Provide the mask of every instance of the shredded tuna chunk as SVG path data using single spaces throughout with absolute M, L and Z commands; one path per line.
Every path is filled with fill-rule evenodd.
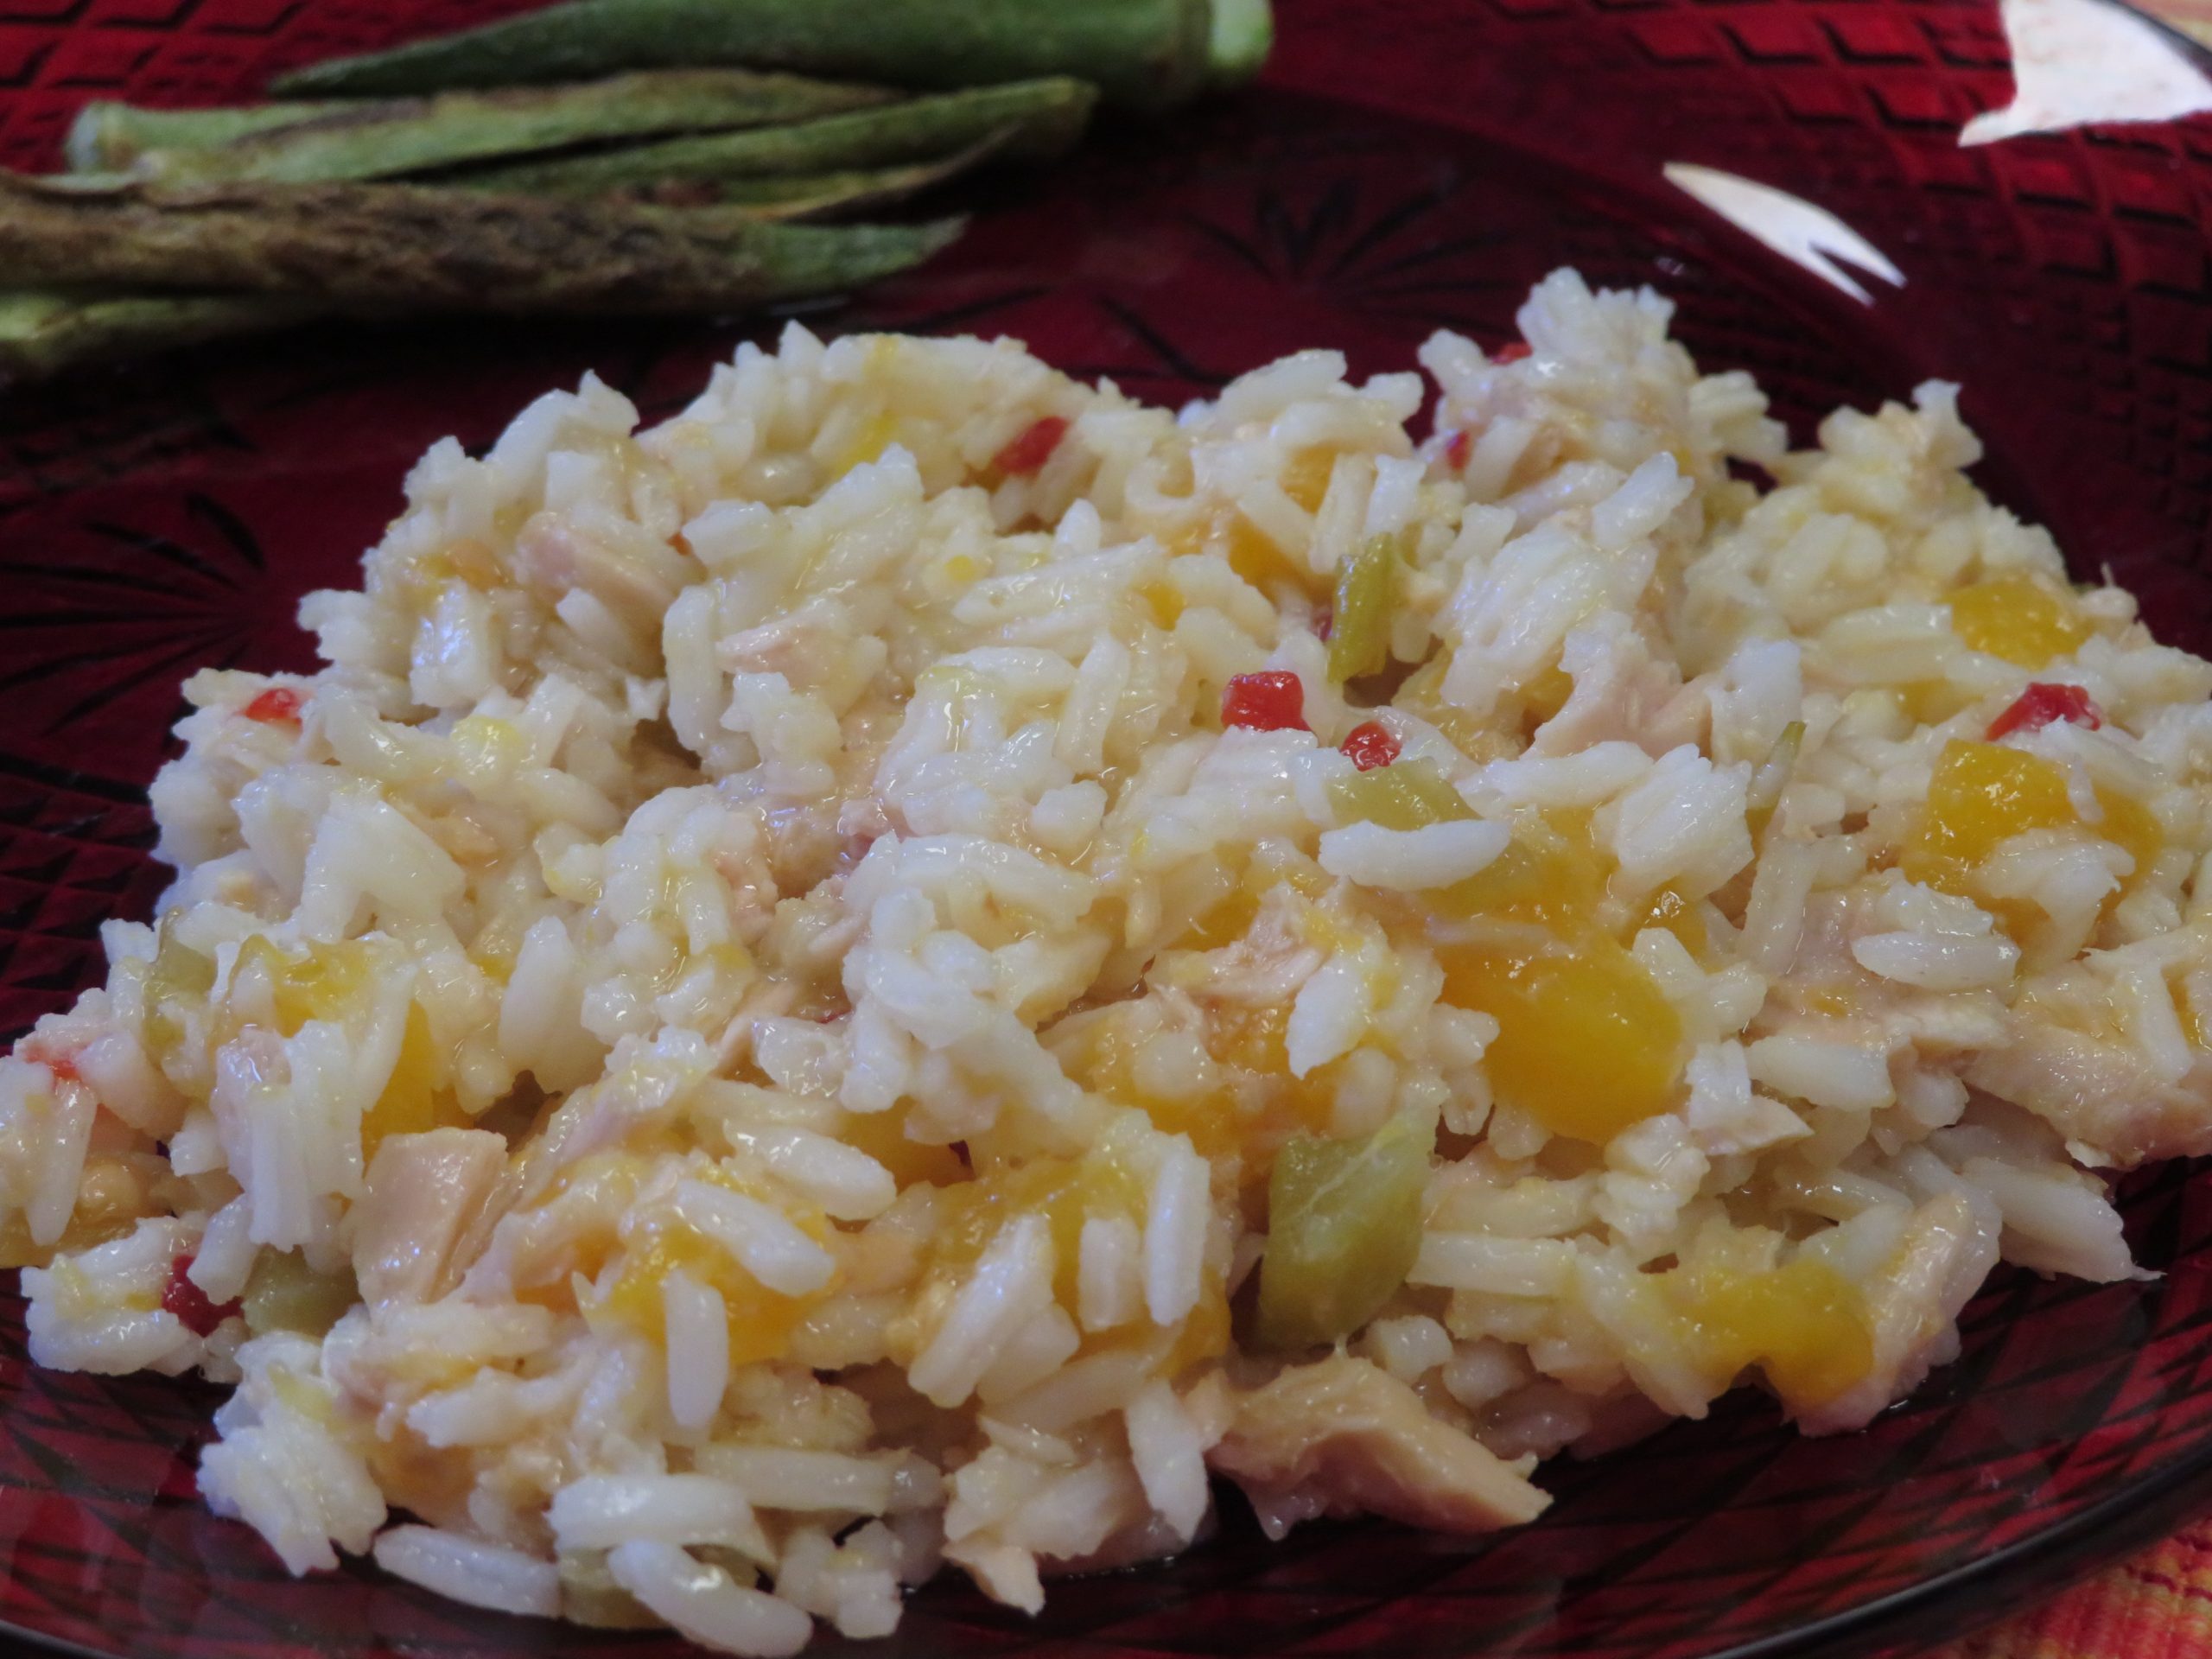
M 1378 1514 L 1419 1527 L 1468 1534 L 1525 1523 L 1543 1512 L 1550 1498 L 1529 1482 L 1521 1466 L 1501 1460 L 1467 1434 L 1430 1414 L 1414 1391 L 1366 1360 L 1340 1356 L 1287 1370 L 1269 1383 L 1239 1397 L 1229 1430 L 1208 1457 L 1209 1466 L 1234 1478 L 1250 1498 L 1266 1531 L 1278 1538 L 1298 1521 L 1325 1515 Z
M 354 1209 L 353 1264 L 364 1298 L 371 1305 L 387 1300 L 431 1300 L 449 1288 L 458 1271 L 453 1259 L 455 1245 L 482 1209 L 506 1165 L 506 1143 L 489 1131 L 444 1128 L 424 1133 L 391 1135 L 381 1143 L 367 1174 L 367 1193 Z

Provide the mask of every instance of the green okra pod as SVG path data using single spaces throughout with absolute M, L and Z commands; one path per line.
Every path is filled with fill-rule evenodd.
M 1210 86 L 1250 78 L 1272 39 L 1267 0 L 572 0 L 488 25 L 377 53 L 308 66 L 277 80 L 280 93 L 376 95 L 572 79 L 618 69 L 736 62 L 909 86 L 942 88 L 1065 74 L 1092 81 L 1116 104 L 1147 110 L 1173 106 Z
M 934 160 L 973 146 L 989 143 L 999 155 L 1019 159 L 1046 159 L 1062 153 L 1078 138 L 1096 99 L 1091 89 L 1077 80 L 1050 79 L 926 97 L 781 127 L 684 137 L 596 153 L 504 165 L 456 176 L 452 181 L 524 194 L 589 196 L 652 184 L 687 180 L 728 181 L 868 168 Z
M 241 106 L 175 110 L 147 108 L 119 102 L 95 101 L 84 105 L 71 127 L 63 149 L 68 170 L 82 174 L 120 173 L 127 169 L 143 154 L 152 149 L 213 148 L 272 129 L 291 125 L 346 106 L 334 101 L 286 102 Z
M 0 291 L 0 382 L 44 378 L 80 363 L 128 356 L 240 334 L 283 327 L 321 314 L 326 308 L 316 302 L 288 296 L 231 295 L 79 294 L 61 290 Z
M 721 205 L 742 208 L 765 219 L 816 219 L 839 216 L 895 204 L 950 180 L 990 156 L 996 146 L 991 140 L 940 160 L 902 166 L 817 174 L 785 175 L 721 181 L 703 181 L 677 186 L 677 190 L 697 188 Z
M 141 150 L 130 163 L 140 176 L 177 183 L 230 179 L 310 182 L 395 176 L 608 141 L 774 126 L 885 105 L 900 95 L 880 89 L 742 70 L 683 70 L 625 74 L 578 85 L 310 106 L 318 112 L 289 124 L 260 130 L 210 146 L 159 146 Z
M 348 308 L 650 313 L 715 312 L 855 286 L 918 263 L 954 238 L 959 225 L 821 226 L 766 223 L 743 208 L 673 209 L 642 205 L 501 196 L 391 184 L 278 185 L 234 183 L 171 189 L 142 184 L 63 191 L 18 178 L 0 183 L 0 265 L 17 283 L 222 289 L 305 296 Z

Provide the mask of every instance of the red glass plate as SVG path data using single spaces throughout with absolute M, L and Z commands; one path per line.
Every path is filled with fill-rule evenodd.
M 931 267 L 810 323 L 1017 334 L 1059 365 L 1155 400 L 1179 400 L 1292 347 L 1338 346 L 1360 373 L 1401 366 L 1439 325 L 1500 342 L 1528 283 L 1562 262 L 1606 284 L 1653 283 L 1680 301 L 1679 332 L 1707 365 L 1756 371 L 1802 437 L 1821 412 L 1952 377 L 1991 451 L 1979 474 L 2001 501 L 2052 527 L 2082 572 L 2109 566 L 2170 640 L 2212 646 L 2212 302 L 2206 283 L 2212 124 L 2110 128 L 1961 151 L 1957 128 L 2011 91 L 1992 0 L 1283 0 L 1281 47 L 1263 88 L 1159 127 L 1112 124 L 1050 176 L 988 185 L 967 240 Z M 1805 1441 L 1748 1395 L 1614 1457 L 1546 1471 L 1559 1502 L 1538 1525 L 1484 1541 L 1426 1536 L 1379 1525 L 1313 1525 L 1267 1547 L 1232 1500 L 1220 1536 L 1176 1564 L 1058 1585 L 1034 1621 L 946 1581 L 919 1594 L 882 1659 L 1017 1653 L 1519 1656 L 1846 1655 L 1916 1648 L 1992 1617 L 2145 1540 L 2212 1488 L 2212 1168 L 2171 1166 L 2130 1182 L 2127 1226 L 2157 1281 L 2101 1288 L 2005 1274 L 1966 1313 L 1963 1357 L 1861 1435 Z M 204 664 L 307 666 L 292 608 L 308 587 L 349 582 L 414 456 L 446 433 L 481 446 L 527 397 L 594 367 L 656 417 L 683 402 L 740 327 L 468 324 L 322 329 L 106 371 L 0 401 L 0 1030 L 15 1033 L 97 977 L 99 920 L 147 912 L 161 887 L 143 799 L 186 671 Z M 191 1473 L 214 1391 L 186 1383 L 44 1374 L 28 1366 L 13 1295 L 0 1300 L 0 1621 L 81 1651 L 213 1659 L 674 1652 L 675 1643 L 479 1615 L 385 1580 L 369 1567 L 295 1582 L 245 1531 L 201 1510 Z M 0 161 L 40 167 L 86 97 L 200 102 L 248 93 L 276 67 L 517 10 L 508 0 L 0 0 Z M 1884 251 L 1907 279 L 1864 306 L 1707 215 L 1661 176 L 1677 160 L 1737 171 L 1826 206 Z

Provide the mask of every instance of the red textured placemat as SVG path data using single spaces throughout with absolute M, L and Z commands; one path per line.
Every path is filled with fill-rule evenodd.
M 1974 1637 L 1929 1654 L 1927 1659 L 2201 1659 L 2212 1655 L 2212 1516 L 2201 1517 L 2140 1554 L 2062 1594 Z

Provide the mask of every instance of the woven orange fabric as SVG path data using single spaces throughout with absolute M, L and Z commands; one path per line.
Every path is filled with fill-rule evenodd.
M 2212 0 L 2146 0 L 2143 7 L 2199 40 L 2212 45 Z
M 2044 1604 L 1984 1632 L 1926 1655 L 1926 1659 L 2212 1659 L 2212 1516 L 2205 1516 L 2133 1558 Z

